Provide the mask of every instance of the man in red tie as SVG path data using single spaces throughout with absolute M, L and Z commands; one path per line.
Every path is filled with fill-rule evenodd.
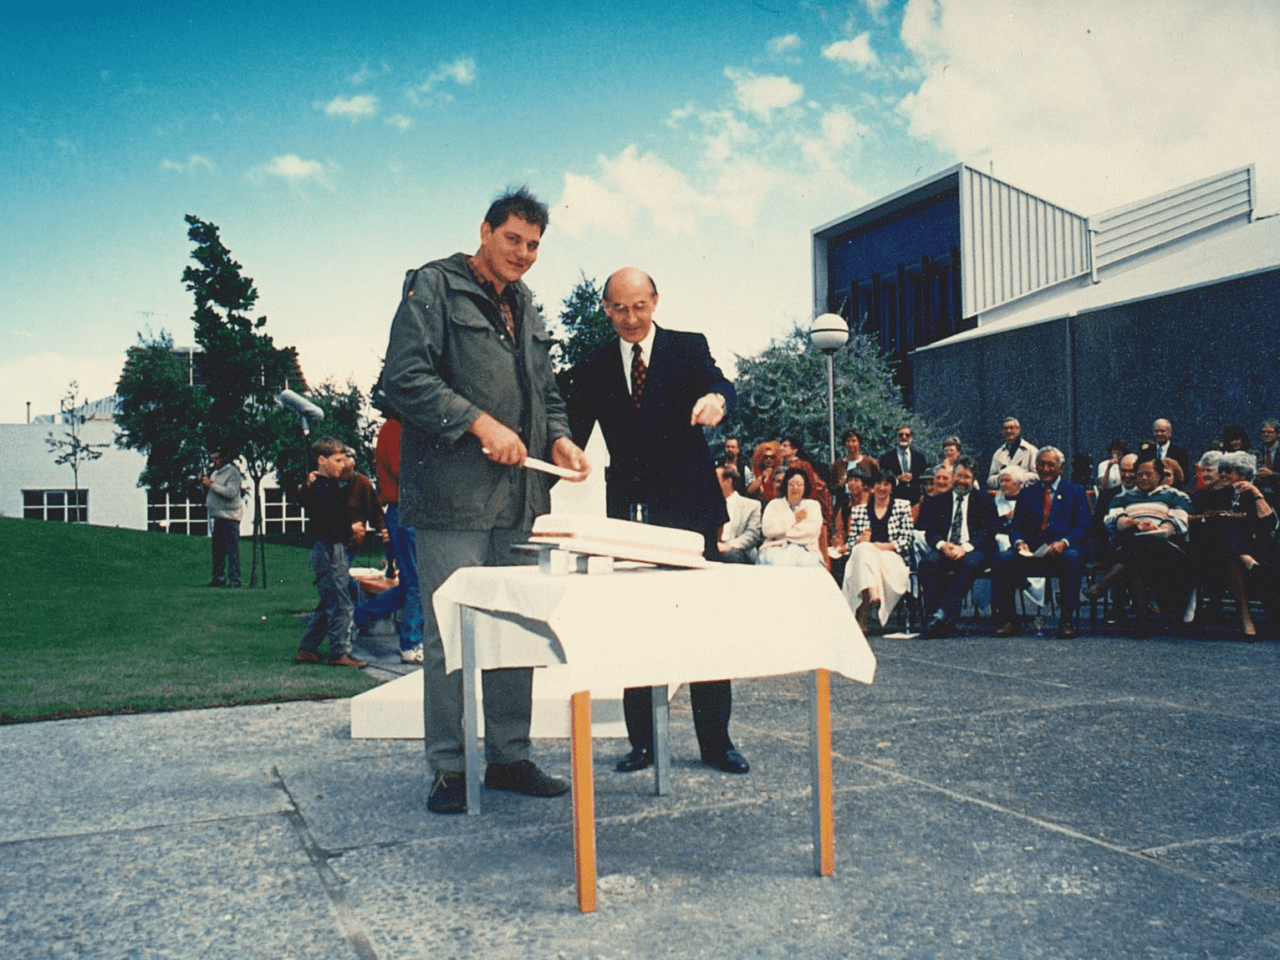
M 997 637 L 1012 636 L 1018 629 L 1013 615 L 1015 586 L 1027 576 L 1053 576 L 1058 578 L 1061 590 L 1061 617 L 1057 633 L 1058 638 L 1069 639 L 1076 637 L 1075 612 L 1078 604 L 1083 567 L 1083 555 L 1090 525 L 1090 511 L 1084 487 L 1061 478 L 1063 453 L 1055 447 L 1043 447 L 1037 453 L 1036 470 L 1039 481 L 1024 488 L 1018 497 L 1011 532 L 1011 548 L 997 554 L 992 563 L 993 613 Z

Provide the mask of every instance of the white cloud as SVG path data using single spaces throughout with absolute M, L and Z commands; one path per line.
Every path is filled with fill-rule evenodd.
M 793 56 L 803 45 L 803 41 L 798 34 L 793 33 L 775 37 L 768 41 L 766 48 L 771 56 L 793 60 L 797 59 Z
M 789 77 L 776 75 L 757 75 L 748 71 L 726 68 L 724 74 L 734 83 L 736 103 L 744 111 L 755 115 L 766 122 L 770 120 L 774 112 L 795 105 L 803 96 L 803 86 L 792 81 Z
M 600 175 L 595 178 L 567 173 L 556 223 L 573 236 L 580 236 L 592 227 L 617 237 L 626 237 L 642 217 L 663 233 L 687 234 L 695 230 L 700 214 L 715 206 L 715 201 L 698 193 L 684 174 L 653 154 L 643 154 L 632 144 L 612 158 L 597 157 Z
M 391 68 L 386 62 L 382 62 L 379 68 L 371 68 L 366 64 L 358 71 L 348 78 L 351 83 L 357 85 L 361 85 L 367 82 L 376 76 L 390 72 Z
M 871 46 L 869 32 L 864 32 L 853 38 L 835 42 L 823 48 L 822 55 L 826 59 L 864 71 L 879 66 L 879 57 Z
M 398 113 L 384 118 L 384 124 L 396 126 L 402 133 L 412 126 L 412 119 L 402 114 Z
M 433 94 L 451 100 L 451 94 L 438 90 L 442 84 L 451 83 L 461 86 L 469 86 L 475 81 L 477 70 L 475 61 L 469 57 L 462 57 L 450 63 L 442 63 L 430 74 L 426 81 L 408 91 L 410 98 L 416 103 L 422 102 L 420 97 Z
M 889 0 L 862 0 L 863 4 L 870 14 L 876 19 L 880 19 L 888 6 Z
M 199 154 L 192 154 L 186 163 L 179 162 L 166 159 L 159 164 L 159 169 L 166 171 L 172 171 L 180 173 L 194 173 L 200 171 L 213 172 L 216 168 L 212 161 Z
M 249 175 L 249 179 L 260 183 L 267 177 L 276 177 L 284 180 L 296 191 L 301 192 L 304 186 L 313 183 L 330 190 L 334 187 L 328 175 L 339 168 L 331 161 L 326 164 L 316 160 L 304 160 L 295 154 L 288 154 L 273 158 L 271 162 L 254 169 Z
M 367 93 L 350 97 L 337 96 L 322 108 L 327 115 L 343 117 L 355 121 L 365 117 L 375 115 L 378 111 L 378 97 Z
M 1239 165 L 1257 162 L 1262 170 L 1280 171 L 1280 138 L 1275 137 L 1274 104 L 1280 101 L 1280 72 L 1275 69 L 1275 51 L 1280 48 L 1280 8 L 1263 0 L 1181 0 L 1177 2 L 1080 0 L 1070 5 L 1041 0 L 910 0 L 903 16 L 902 42 L 921 70 L 920 86 L 900 103 L 911 135 L 983 167 L 994 161 L 995 174 L 1084 214 L 1093 213 Z

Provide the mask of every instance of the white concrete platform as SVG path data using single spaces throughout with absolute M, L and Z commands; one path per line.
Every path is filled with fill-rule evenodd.
M 421 670 L 410 673 L 351 699 L 351 735 L 353 739 L 420 739 L 424 737 Z M 560 665 L 534 669 L 534 676 L 531 736 L 535 738 L 567 738 L 569 734 L 569 698 L 571 694 L 569 671 Z M 592 701 L 593 736 L 605 738 L 626 738 L 620 690 L 617 699 Z M 673 697 L 678 687 L 669 684 L 669 694 Z

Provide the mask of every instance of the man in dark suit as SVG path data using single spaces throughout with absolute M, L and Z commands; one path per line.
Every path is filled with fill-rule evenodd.
M 918 564 L 918 572 L 926 611 L 931 612 L 924 631 L 929 638 L 953 637 L 964 600 L 975 580 L 989 565 L 995 543 L 994 539 L 998 521 L 993 497 L 980 489 L 974 490 L 975 461 L 970 457 L 962 455 L 954 464 L 951 490 L 927 498 L 921 506 L 916 526 L 924 535 L 926 549 Z
M 913 447 L 913 429 L 904 423 L 895 430 L 896 445 L 878 459 L 881 472 L 891 474 L 896 478 L 895 497 L 905 499 L 912 503 L 919 501 L 921 491 L 920 478 L 928 465 L 926 458 Z
M 1170 421 L 1162 418 L 1155 421 L 1152 428 L 1153 442 L 1157 456 L 1161 459 L 1170 458 L 1177 462 L 1183 473 L 1183 487 L 1194 484 L 1194 476 L 1190 471 L 1188 452 L 1180 446 L 1172 442 L 1172 427 Z
M 652 320 L 659 299 L 655 284 L 645 272 L 631 266 L 617 271 L 604 283 L 603 306 L 618 336 L 587 356 L 574 368 L 568 408 L 571 432 L 585 443 L 598 421 L 610 452 L 611 464 L 606 473 L 607 516 L 696 531 L 703 534 L 705 556 L 718 560 L 718 531 L 729 518 L 702 427 L 719 424 L 737 394 L 714 362 L 704 335 L 659 329 Z M 690 684 L 694 722 L 703 761 L 728 773 L 747 773 L 750 766 L 733 745 L 727 732 L 732 700 L 729 680 Z M 651 689 L 643 687 L 624 690 L 624 713 L 632 750 L 616 764 L 619 772 L 633 772 L 653 764 Z
M 1014 594 L 1017 583 L 1027 576 L 1057 576 L 1060 582 L 1062 611 L 1057 636 L 1063 639 L 1076 638 L 1075 614 L 1079 598 L 1085 548 L 1090 527 L 1090 511 L 1084 487 L 1061 478 L 1063 455 L 1056 447 L 1044 447 L 1037 453 L 1036 470 L 1040 480 L 1024 488 L 1017 498 L 1011 531 L 1012 549 L 998 552 L 992 562 L 993 588 L 993 618 L 998 625 L 995 636 L 1006 637 L 1018 632 L 1014 616 Z

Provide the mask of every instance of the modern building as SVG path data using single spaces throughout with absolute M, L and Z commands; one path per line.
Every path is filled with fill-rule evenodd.
M 1081 216 L 962 163 L 813 231 L 815 312 L 835 312 L 874 338 L 897 364 L 899 382 L 915 411 L 948 432 L 956 431 L 981 459 L 999 444 L 1001 420 L 1017 416 L 1029 440 L 1098 458 L 1114 434 L 1136 443 L 1148 438 L 1154 418 L 1171 419 L 1176 441 L 1196 454 L 1215 443 L 1224 424 L 1239 423 L 1255 434 L 1261 420 L 1280 413 L 1277 305 L 1280 301 L 1280 218 L 1257 216 L 1255 168 L 1234 169 L 1094 216 Z
M 0 424 L 0 516 L 60 522 L 77 522 L 195 536 L 208 536 L 208 520 L 203 492 L 194 482 L 189 499 L 173 498 L 138 486 L 146 461 L 144 454 L 115 446 L 117 397 L 112 396 L 84 404 L 75 410 L 81 442 L 92 445 L 100 456 L 80 464 L 78 486 L 71 467 L 54 463 L 58 452 L 49 446 L 49 439 L 65 438 L 69 429 L 65 412 L 36 416 L 28 424 Z M 302 532 L 306 521 L 300 505 L 290 501 L 271 475 L 262 484 L 264 527 L 268 534 Z M 190 384 L 205 383 L 202 367 L 203 352 L 196 348 L 177 347 L 173 352 L 186 364 Z M 252 482 L 246 477 L 241 532 L 246 536 L 253 534 Z M 296 363 L 288 382 L 305 389 L 305 380 Z

